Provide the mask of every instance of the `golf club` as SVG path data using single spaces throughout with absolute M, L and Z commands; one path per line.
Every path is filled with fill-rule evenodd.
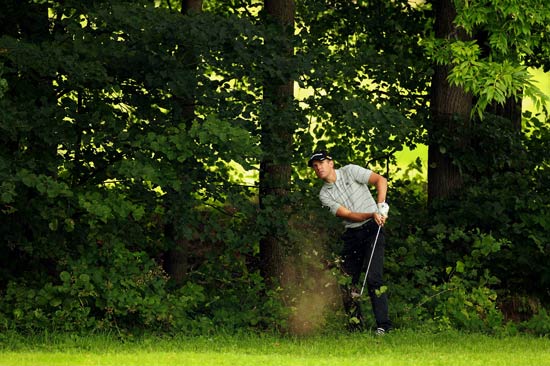
M 371 263 L 378 239 L 381 227 L 379 224 L 376 236 L 372 246 L 372 248 L 370 256 L 365 275 L 361 290 L 359 294 L 359 296 L 362 296 L 367 280 L 367 278 L 369 271 Z
M 375 239 L 372 245 L 372 248 L 365 275 L 361 290 L 359 293 L 352 292 L 352 297 L 354 298 L 362 296 L 364 291 L 367 280 L 367 278 L 376 246 L 378 239 L 380 233 L 381 225 L 379 225 Z M 384 202 L 378 205 L 378 213 L 385 217 L 389 216 L 388 215 L 389 209 L 389 205 Z

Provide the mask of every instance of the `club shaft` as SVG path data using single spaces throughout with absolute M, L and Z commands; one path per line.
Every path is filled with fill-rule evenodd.
M 380 232 L 381 227 L 379 224 L 376 236 L 373 244 L 371 252 L 366 271 L 362 287 L 361 289 L 360 296 L 363 294 L 367 280 L 367 278 L 371 264 L 372 260 L 376 247 L 377 242 Z

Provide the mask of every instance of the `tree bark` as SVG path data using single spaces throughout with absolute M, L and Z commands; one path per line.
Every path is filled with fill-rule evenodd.
M 428 153 L 428 200 L 430 205 L 435 200 L 447 197 L 460 189 L 463 183 L 459 168 L 453 163 L 453 159 L 449 152 L 450 148 L 456 149 L 468 143 L 464 139 L 463 131 L 468 127 L 470 114 L 472 107 L 472 96 L 459 87 L 451 86 L 448 82 L 449 66 L 436 65 L 432 83 L 432 91 L 431 108 L 432 124 L 429 132 L 430 138 Z M 456 13 L 452 0 L 434 1 L 435 13 L 435 33 L 438 38 L 455 38 L 467 40 L 466 34 L 455 27 L 453 23 Z M 452 147 L 442 141 L 450 138 L 459 140 Z
M 263 116 L 262 127 L 262 147 L 264 151 L 264 156 L 260 164 L 260 189 L 259 196 L 260 208 L 265 212 L 270 212 L 267 220 L 273 223 L 270 234 L 265 236 L 260 243 L 260 271 L 268 284 L 272 284 L 273 279 L 279 282 L 282 278 L 284 253 L 283 247 L 285 239 L 284 221 L 287 217 L 284 203 L 289 191 L 291 175 L 291 165 L 293 136 L 294 130 L 291 123 L 284 117 L 288 109 L 292 108 L 293 88 L 293 80 L 266 80 L 264 86 L 264 100 L 268 105 L 272 105 L 275 112 L 268 116 Z M 287 44 L 280 48 L 281 56 L 290 57 L 294 54 L 290 41 L 294 28 L 294 0 L 265 0 L 264 5 L 269 21 L 273 21 L 281 30 L 288 40 Z

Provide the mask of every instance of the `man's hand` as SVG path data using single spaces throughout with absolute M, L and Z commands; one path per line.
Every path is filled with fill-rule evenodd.
M 378 208 L 378 212 L 383 216 L 387 218 L 388 217 L 389 209 L 389 205 L 385 202 L 381 202 L 383 203 L 378 203 L 377 208 Z
M 389 210 L 389 206 L 387 203 L 383 202 L 384 203 L 378 203 L 377 208 L 378 211 L 373 214 L 374 221 L 380 226 L 383 226 L 388 216 Z
M 385 224 L 386 218 L 386 217 L 377 212 L 374 212 L 373 214 L 373 218 L 377 225 L 382 226 Z

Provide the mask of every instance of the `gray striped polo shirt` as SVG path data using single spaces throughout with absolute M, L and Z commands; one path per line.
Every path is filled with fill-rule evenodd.
M 371 170 L 355 165 L 351 164 L 342 167 L 336 170 L 336 181 L 333 183 L 325 183 L 321 189 L 319 195 L 320 200 L 323 206 L 326 207 L 335 215 L 339 207 L 343 206 L 353 212 L 375 212 L 377 208 L 376 202 L 373 197 L 368 187 L 368 182 L 372 172 Z M 343 224 L 348 228 L 358 227 L 371 219 L 361 222 L 354 222 L 343 220 Z

